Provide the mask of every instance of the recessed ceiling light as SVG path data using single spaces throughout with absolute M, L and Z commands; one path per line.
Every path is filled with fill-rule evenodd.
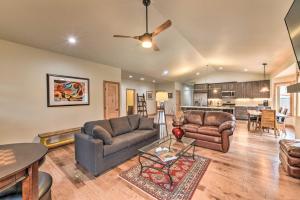
M 151 81 L 154 83 L 157 81 L 155 80 Z
M 219 70 L 223 70 L 223 67 L 219 67 Z
M 198 76 L 201 74 L 198 72 L 195 74 Z
M 142 81 L 146 80 L 142 77 L 139 79 Z
M 72 36 L 69 36 L 67 40 L 68 40 L 68 43 L 73 45 L 77 43 L 77 41 L 76 37 Z
M 129 78 L 133 78 L 133 76 L 131 75 L 129 75 Z
M 248 72 L 248 69 L 246 68 L 243 70 L 246 72 Z
M 168 70 L 164 70 L 162 74 L 162 75 L 166 75 L 170 72 Z

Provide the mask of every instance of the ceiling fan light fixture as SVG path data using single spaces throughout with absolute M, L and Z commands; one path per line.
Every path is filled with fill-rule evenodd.
M 142 47 L 145 48 L 151 48 L 152 46 L 152 42 L 150 41 L 143 41 L 142 43 Z

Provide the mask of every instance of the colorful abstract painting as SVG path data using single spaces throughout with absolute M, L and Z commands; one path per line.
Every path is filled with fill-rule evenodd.
M 88 105 L 89 103 L 89 79 L 83 78 L 66 76 L 56 75 L 47 74 L 48 90 L 48 106 L 58 106 L 81 105 Z

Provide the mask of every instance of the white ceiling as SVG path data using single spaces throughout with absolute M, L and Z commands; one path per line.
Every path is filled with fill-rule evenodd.
M 159 79 L 165 79 L 175 81 L 182 81 L 194 79 L 196 71 L 205 72 L 207 63 L 213 70 L 217 70 L 219 66 L 223 66 L 225 71 L 241 71 L 246 67 L 251 72 L 262 72 L 261 62 L 269 62 L 268 72 L 271 72 L 281 65 L 286 64 L 286 60 L 293 61 L 292 49 L 283 19 L 293 0 L 157 0 L 153 1 L 149 11 L 150 31 L 168 19 L 172 20 L 174 25 L 156 38 L 161 51 L 157 52 L 140 47 L 139 42 L 134 40 L 113 38 L 112 34 L 139 35 L 145 33 L 145 11 L 141 0 L 10 0 L 1 0 L 0 5 L 0 38 L 89 60 L 121 68 L 126 71 L 142 74 Z M 79 41 L 76 46 L 71 46 L 66 43 L 66 39 L 70 34 L 78 37 Z M 163 69 L 171 71 L 168 76 L 161 76 Z

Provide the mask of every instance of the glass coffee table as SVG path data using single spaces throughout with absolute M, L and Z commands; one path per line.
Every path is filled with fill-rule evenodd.
M 140 171 L 140 175 L 142 174 L 144 169 L 149 168 L 155 169 L 167 175 L 170 181 L 170 185 L 172 185 L 173 181 L 170 173 L 170 169 L 174 163 L 176 163 L 182 156 L 188 157 L 192 157 L 194 160 L 195 146 L 195 139 L 183 137 L 181 141 L 177 141 L 173 136 L 167 136 L 150 144 L 139 149 L 139 158 L 138 158 L 140 165 L 141 170 Z M 161 165 L 162 167 L 158 168 L 153 165 L 146 165 L 147 162 L 142 163 L 141 158 L 148 160 Z M 192 148 L 192 154 L 186 154 Z

